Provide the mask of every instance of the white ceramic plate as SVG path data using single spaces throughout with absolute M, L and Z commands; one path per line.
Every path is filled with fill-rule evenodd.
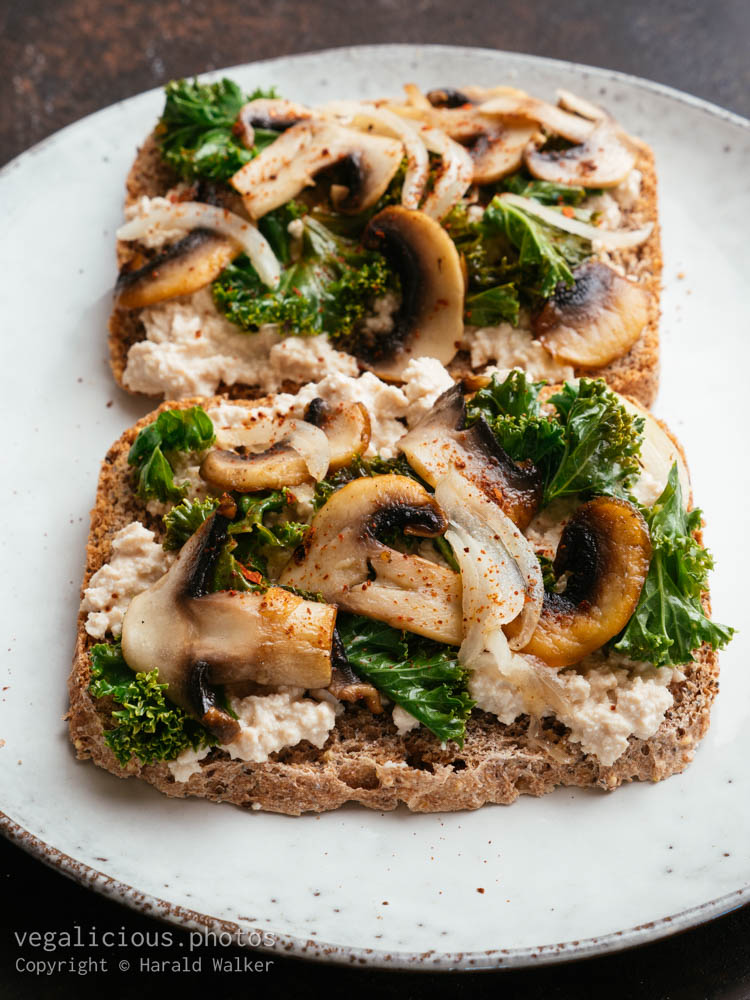
M 0 617 L 6 638 L 0 684 L 0 758 L 5 831 L 42 858 L 106 894 L 185 925 L 271 932 L 285 953 L 395 967 L 464 968 L 521 965 L 615 949 L 684 928 L 741 904 L 750 878 L 750 756 L 746 516 L 750 486 L 745 436 L 750 348 L 747 289 L 750 200 L 750 123 L 682 94 L 614 73 L 503 52 L 440 47 L 388 46 L 347 49 L 275 60 L 226 71 L 247 87 L 275 84 L 290 98 L 314 102 L 338 96 L 390 94 L 412 79 L 422 86 L 512 83 L 549 98 L 560 84 L 611 108 L 626 127 L 654 145 L 659 170 L 665 267 L 663 306 L 663 381 L 657 409 L 682 438 L 692 465 L 695 493 L 708 518 L 707 538 L 719 565 L 712 587 L 716 617 L 744 628 L 722 659 L 722 685 L 709 734 L 688 771 L 661 784 L 625 786 L 614 794 L 563 789 L 543 799 L 523 798 L 512 806 L 443 815 L 381 814 L 358 808 L 294 819 L 187 800 L 168 800 L 138 781 L 121 781 L 74 758 L 62 720 L 88 522 L 100 462 L 112 440 L 152 406 L 115 388 L 107 365 L 106 328 L 114 270 L 114 230 L 120 221 L 124 179 L 135 152 L 161 110 L 162 94 L 154 90 L 96 114 L 64 130 L 12 162 L 0 176 L 0 301 L 3 305 L 2 376 L 4 475 Z

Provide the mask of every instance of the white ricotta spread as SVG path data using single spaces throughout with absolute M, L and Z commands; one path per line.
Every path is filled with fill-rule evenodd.
M 230 704 L 240 723 L 240 733 L 232 743 L 220 745 L 232 758 L 255 763 L 267 761 L 272 753 L 307 740 L 318 748 L 322 747 L 335 723 L 336 715 L 335 707 L 327 701 L 317 701 L 304 697 L 303 688 L 281 687 L 275 694 L 253 695 L 240 699 L 231 697 Z M 168 765 L 175 778 L 182 783 L 199 770 L 199 761 L 209 753 L 209 748 L 197 752 L 187 749 Z
M 244 333 L 218 313 L 212 301 L 210 289 L 204 288 L 192 295 L 158 304 L 140 312 L 147 337 L 130 348 L 123 378 L 124 384 L 131 390 L 177 399 L 194 395 L 213 395 L 221 381 L 229 385 L 244 381 L 268 392 L 276 391 L 287 379 L 303 382 L 318 380 L 331 371 L 356 376 L 357 364 L 353 357 L 333 349 L 324 334 L 314 337 L 283 337 L 274 326 L 264 326 L 256 333 Z
M 557 362 L 538 340 L 534 339 L 530 330 L 522 325 L 515 327 L 507 323 L 502 323 L 497 326 L 489 327 L 465 328 L 462 346 L 470 352 L 472 369 L 481 369 L 491 361 L 495 361 L 499 368 L 511 369 L 515 367 L 522 367 L 533 379 L 543 378 L 553 382 L 563 381 L 573 377 L 574 367 Z
M 164 551 L 161 545 L 156 543 L 154 533 L 135 520 L 118 531 L 112 539 L 112 554 L 109 561 L 93 574 L 83 595 L 81 610 L 88 613 L 85 627 L 88 634 L 97 639 L 103 639 L 107 633 L 117 636 L 121 633 L 123 617 L 132 598 L 146 589 L 165 573 L 174 557 Z
M 398 731 L 398 735 L 403 736 L 407 733 L 420 726 L 420 721 L 398 705 L 394 705 L 392 712 L 392 719 Z
M 613 196 L 607 192 L 602 192 L 601 194 L 589 196 L 581 203 L 580 207 L 597 214 L 596 224 L 608 230 L 614 230 L 620 228 L 622 221 L 622 215 L 620 206 Z
M 634 209 L 641 195 L 641 188 L 643 176 L 641 171 L 634 168 L 620 184 L 613 189 L 612 193 L 620 208 L 627 211 Z
M 406 419 L 409 427 L 414 426 L 425 414 L 431 410 L 439 396 L 454 384 L 453 379 L 445 368 L 436 358 L 422 357 L 410 360 L 403 372 L 404 385 L 403 389 L 408 405 L 406 412 Z
M 471 674 L 468 687 L 479 708 L 494 714 L 506 725 L 525 713 L 538 717 L 553 715 L 571 730 L 569 739 L 580 744 L 585 753 L 595 755 L 604 766 L 610 766 L 625 752 L 630 735 L 646 740 L 655 734 L 674 699 L 667 686 L 674 680 L 682 679 L 682 673 L 669 667 L 655 668 L 647 665 L 633 664 L 614 655 L 607 660 L 597 653 L 576 667 L 558 671 L 536 663 L 519 654 L 510 653 L 512 682 L 502 667 L 488 654 Z M 519 685 L 519 676 L 528 677 L 528 683 Z

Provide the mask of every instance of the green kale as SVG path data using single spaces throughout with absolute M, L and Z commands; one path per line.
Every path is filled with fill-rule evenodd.
M 549 401 L 556 408 L 564 433 L 564 449 L 556 470 L 546 483 L 544 497 L 545 504 L 556 498 L 583 492 L 626 496 L 629 487 L 640 471 L 638 460 L 643 436 L 644 418 L 634 416 L 621 404 L 602 379 L 594 380 L 583 378 L 575 385 L 566 383 L 560 392 L 552 396 Z
M 247 96 L 232 80 L 224 79 L 216 83 L 202 84 L 197 81 L 177 80 L 170 82 L 165 89 L 165 106 L 156 132 L 164 161 L 184 180 L 202 179 L 225 182 L 245 164 L 276 139 L 278 132 L 256 128 L 253 148 L 249 149 L 243 145 L 237 131 L 238 114 L 245 103 L 256 98 L 276 96 L 274 91 L 257 90 Z
M 542 580 L 545 591 L 549 592 L 554 590 L 557 583 L 557 577 L 554 571 L 554 565 L 553 560 L 543 554 L 537 553 L 537 558 L 539 562 L 542 575 Z
M 586 189 L 578 186 L 572 186 L 546 181 L 535 180 L 522 171 L 504 178 L 501 182 L 502 189 L 520 196 L 533 199 L 540 203 L 552 205 L 563 204 L 574 206 L 578 206 L 587 195 Z
M 702 522 L 701 510 L 694 509 L 689 514 L 684 507 L 676 462 L 671 469 L 666 487 L 653 507 L 642 511 L 649 528 L 653 550 L 648 574 L 636 609 L 624 631 L 614 643 L 614 649 L 634 660 L 652 663 L 657 666 L 678 666 L 694 660 L 693 652 L 705 643 L 717 650 L 727 645 L 735 630 L 706 618 L 700 597 L 707 588 L 707 575 L 713 564 L 711 556 L 694 537 Z
M 487 207 L 481 224 L 484 231 L 490 234 L 494 232 L 502 233 L 516 249 L 521 273 L 520 283 L 529 298 L 549 299 L 560 282 L 569 285 L 574 284 L 572 268 L 591 255 L 591 246 L 589 242 L 547 225 L 515 205 L 510 205 L 500 197 L 495 197 Z
M 464 319 L 466 323 L 476 327 L 491 326 L 496 326 L 503 322 L 508 322 L 514 326 L 518 325 L 519 311 L 519 303 L 517 287 L 512 283 L 507 283 L 465 296 Z
M 467 404 L 467 420 L 470 425 L 482 414 L 490 423 L 499 416 L 520 418 L 524 416 L 535 417 L 540 414 L 540 392 L 546 382 L 530 382 L 526 374 L 514 368 L 502 382 L 495 374 L 487 385 L 477 391 Z
M 212 287 L 214 301 L 218 309 L 233 323 L 245 330 L 254 331 L 265 324 L 277 324 L 284 333 L 310 335 L 325 333 L 335 341 L 351 336 L 355 326 L 370 310 L 375 299 L 398 286 L 397 278 L 381 253 L 363 249 L 357 242 L 334 234 L 310 216 L 306 215 L 300 255 L 283 269 L 278 286 L 271 291 L 264 285 L 246 255 L 242 255 L 223 271 Z
M 122 707 L 111 712 L 116 725 L 104 732 L 104 740 L 124 768 L 134 756 L 144 764 L 152 764 L 161 760 L 173 760 L 185 749 L 197 750 L 216 744 L 216 740 L 203 726 L 165 698 L 166 684 L 159 684 L 157 668 L 148 673 L 134 673 L 125 663 L 119 641 L 112 644 L 97 644 L 91 648 L 91 673 L 90 692 L 96 698 L 110 697 Z
M 514 461 L 530 460 L 547 479 L 557 467 L 564 451 L 564 430 L 560 422 L 553 417 L 540 415 L 539 393 L 544 383 L 531 383 L 523 372 L 514 370 L 502 382 L 495 375 L 487 386 L 477 392 L 467 405 L 467 424 L 471 426 L 481 415 L 485 418 L 500 445 Z
M 227 589 L 240 590 L 254 590 L 266 586 L 270 559 L 280 563 L 285 561 L 304 539 L 308 526 L 301 523 L 276 519 L 275 523 L 265 524 L 265 518 L 282 511 L 294 501 L 293 495 L 287 491 L 272 491 L 254 494 L 234 494 L 238 513 L 228 528 L 229 539 L 225 543 L 219 556 L 210 589 L 214 591 Z M 179 549 L 220 504 L 214 497 L 203 501 L 186 499 L 171 509 L 163 518 L 166 529 L 164 548 L 170 550 Z
M 203 522 L 215 511 L 219 504 L 218 500 L 214 498 L 208 498 L 203 501 L 186 499 L 173 507 L 163 518 L 166 531 L 163 546 L 165 550 L 178 550 L 195 533 Z
M 406 632 L 401 632 L 383 623 L 358 616 L 340 614 L 337 619 L 337 627 L 350 662 L 355 672 L 416 718 L 439 739 L 463 745 L 466 723 L 474 704 L 467 691 L 467 673 L 459 664 L 455 649 Z
M 238 509 L 237 518 L 229 527 L 231 553 L 245 567 L 265 578 L 269 571 L 269 562 L 274 561 L 277 565 L 287 560 L 292 553 L 303 541 L 308 529 L 307 525 L 298 522 L 275 519 L 275 523 L 264 523 L 268 515 L 278 513 L 294 502 L 293 495 L 287 491 L 272 491 L 265 493 L 239 495 L 237 502 Z
M 143 500 L 155 498 L 163 502 L 169 500 L 178 500 L 186 493 L 186 485 L 176 485 L 169 457 L 171 452 L 195 452 L 204 450 L 211 445 L 215 437 L 212 422 L 201 407 L 197 406 L 187 409 L 175 409 L 162 412 L 156 420 L 140 431 L 128 455 L 128 462 L 135 467 L 138 473 L 137 494 Z

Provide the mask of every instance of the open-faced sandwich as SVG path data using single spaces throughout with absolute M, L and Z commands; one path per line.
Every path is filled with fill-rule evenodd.
M 229 80 L 211 84 L 181 81 L 168 85 L 163 116 L 137 156 L 127 182 L 126 223 L 118 232 L 119 275 L 110 327 L 111 364 L 118 383 L 130 390 L 176 399 L 233 389 L 234 394 L 284 391 L 335 372 L 351 377 L 364 368 L 397 383 L 411 359 L 434 357 L 458 376 L 485 368 L 489 361 L 558 383 L 578 375 L 604 376 L 613 388 L 651 405 L 658 383 L 658 303 L 661 266 L 653 154 L 603 110 L 560 90 L 556 106 L 509 87 L 421 91 L 408 85 L 403 100 L 339 101 L 312 107 L 260 92 L 247 94 Z
M 732 633 L 709 619 L 706 574 L 710 566 L 681 451 L 668 431 L 639 405 L 612 392 L 602 380 L 579 379 L 550 388 L 515 370 L 455 382 L 435 359 L 414 359 L 404 368 L 402 386 L 385 383 L 369 371 L 357 377 L 335 374 L 292 393 L 239 402 L 217 397 L 166 404 L 125 433 L 105 457 L 92 521 L 75 659 L 70 681 L 70 729 L 77 752 L 122 777 L 139 776 L 170 796 L 192 795 L 290 814 L 333 809 L 350 799 L 376 809 L 448 810 L 511 802 L 521 793 L 540 795 L 559 785 L 614 787 L 635 779 L 659 780 L 685 768 L 707 728 L 718 675 L 716 652 Z

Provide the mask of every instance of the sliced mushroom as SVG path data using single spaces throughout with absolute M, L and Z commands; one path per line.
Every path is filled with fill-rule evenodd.
M 361 350 L 361 357 L 377 375 L 387 380 L 398 380 L 410 358 L 430 356 L 447 365 L 455 355 L 463 333 L 464 280 L 459 256 L 454 243 L 440 224 L 421 212 L 393 205 L 388 207 L 372 218 L 363 235 L 363 243 L 367 248 L 381 250 L 400 276 L 403 303 L 394 318 L 392 330 Z
M 324 598 L 342 608 L 445 643 L 459 645 L 462 640 L 461 587 L 460 574 L 417 556 L 401 553 L 378 540 L 378 532 L 402 526 L 405 533 L 425 537 L 435 537 L 446 532 L 447 521 L 435 500 L 415 481 L 404 476 L 386 475 L 356 479 L 334 493 L 315 516 L 303 548 L 284 569 L 280 579 L 282 584 L 322 593 Z
M 648 571 L 651 557 L 651 543 L 644 519 L 635 507 L 626 501 L 609 497 L 598 497 L 580 507 L 565 527 L 556 554 L 554 570 L 559 579 L 565 573 L 567 580 L 564 591 L 545 593 L 540 619 L 530 641 L 523 648 L 523 653 L 537 657 L 550 666 L 560 668 L 574 664 L 593 651 L 600 648 L 623 629 L 635 611 Z M 514 636 L 517 622 L 504 626 L 509 639 Z
M 234 241 L 204 229 L 196 229 L 163 251 L 138 270 L 122 272 L 118 278 L 116 289 L 116 306 L 127 309 L 143 308 L 174 297 L 191 294 L 213 281 L 243 249 Z
M 369 445 L 371 431 L 370 418 L 367 410 L 362 403 L 343 404 L 333 405 L 316 396 L 310 403 L 305 412 L 305 421 L 323 430 L 328 440 L 330 452 L 328 470 L 333 471 L 350 464 L 357 456 L 363 456 Z
M 556 360 L 581 367 L 600 367 L 626 354 L 639 338 L 648 320 L 650 295 L 643 287 L 621 276 L 610 267 L 599 261 L 590 259 L 573 271 L 575 282 L 571 287 L 561 283 L 532 323 L 533 333 Z
M 305 106 L 285 99 L 269 98 L 259 98 L 245 104 L 241 109 L 237 121 L 237 129 L 240 133 L 244 144 L 249 148 L 253 148 L 255 129 L 261 129 L 281 132 L 304 120 L 311 118 L 313 112 Z
M 418 116 L 465 146 L 473 161 L 473 183 L 482 185 L 495 182 L 520 168 L 526 146 L 537 131 L 537 126 L 522 120 L 516 123 L 500 121 L 496 116 L 486 115 L 476 108 L 476 100 L 480 95 L 476 93 L 473 99 L 467 91 L 442 90 L 429 92 L 427 107 L 418 106 Z
M 325 168 L 346 161 L 348 190 L 345 195 L 340 191 L 335 205 L 339 211 L 355 214 L 376 203 L 385 191 L 400 165 L 403 145 L 397 140 L 356 131 L 326 120 L 309 119 L 292 126 L 258 156 L 242 167 L 231 179 L 231 183 L 242 196 L 246 209 L 251 217 L 257 219 L 296 196 L 306 187 L 314 183 L 314 176 Z
M 322 430 L 305 421 L 291 420 L 280 421 L 271 418 L 257 421 L 251 426 L 219 431 L 221 444 L 240 448 L 241 452 L 226 449 L 222 447 L 211 450 L 201 463 L 200 474 L 204 480 L 221 489 L 251 492 L 267 489 L 280 489 L 323 478 L 329 467 L 330 450 L 327 437 Z
M 614 127 L 607 120 L 601 120 L 581 144 L 565 149 L 544 151 L 537 142 L 531 141 L 525 150 L 524 159 L 529 172 L 536 178 L 550 182 L 594 188 L 614 187 L 624 180 L 635 164 L 635 155 L 622 141 Z
M 399 445 L 411 465 L 424 480 L 433 486 L 453 467 L 502 509 L 522 531 L 527 527 L 541 503 L 543 487 L 541 474 L 532 465 L 517 465 L 499 445 L 491 429 L 483 417 L 466 430 L 465 384 L 460 381 L 439 397 L 431 411 L 400 440 Z
M 542 126 L 551 134 L 558 135 L 574 143 L 583 143 L 593 131 L 594 125 L 591 121 L 521 92 L 510 92 L 495 96 L 479 104 L 478 108 L 483 114 L 497 117 L 505 121 L 517 123 L 530 121 Z
M 226 591 L 207 594 L 209 581 L 227 535 L 229 518 L 217 512 L 209 518 L 183 547 L 176 562 L 160 580 L 133 599 L 123 620 L 122 651 L 127 664 L 134 672 L 148 672 L 158 667 L 160 683 L 167 683 L 170 700 L 197 717 L 226 743 L 237 732 L 237 723 L 217 705 L 213 686 L 251 680 L 261 684 L 322 688 L 331 681 L 331 648 L 336 612 L 333 606 L 305 600 L 278 587 L 263 593 Z
M 212 449 L 204 459 L 200 467 L 201 478 L 215 486 L 225 490 L 237 490 L 243 492 L 255 492 L 267 489 L 280 489 L 310 481 L 310 474 L 304 458 L 289 445 L 282 442 L 277 442 L 261 453 L 239 454 L 233 451 L 222 449 Z

